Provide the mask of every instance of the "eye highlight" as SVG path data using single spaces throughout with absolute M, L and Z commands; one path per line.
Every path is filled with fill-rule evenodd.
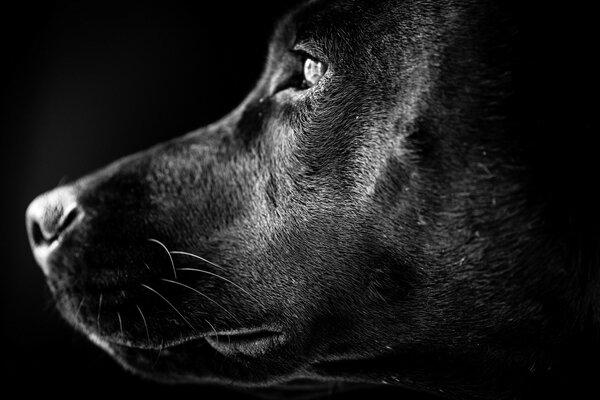
M 327 66 L 325 63 L 321 62 L 309 57 L 307 57 L 304 62 L 303 69 L 304 78 L 303 81 L 303 86 L 306 88 L 310 88 L 316 85 L 324 75 L 327 70 Z
M 296 91 L 305 91 L 317 85 L 324 76 L 328 70 L 328 64 L 319 60 L 307 52 L 300 49 L 293 49 L 288 52 L 289 56 L 283 60 L 281 68 L 284 73 L 278 77 L 280 80 L 273 89 L 273 94 L 289 89 Z

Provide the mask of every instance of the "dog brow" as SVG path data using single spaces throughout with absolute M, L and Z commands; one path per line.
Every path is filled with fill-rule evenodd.
M 327 58 L 326 55 L 335 53 L 349 46 L 346 39 L 351 36 L 351 32 L 354 28 L 346 19 L 343 9 L 331 8 L 328 3 L 321 1 L 308 1 L 290 12 L 277 24 L 272 37 L 271 43 L 274 48 L 290 50 L 294 47 L 299 47 L 320 58 Z
M 276 25 L 273 33 L 271 42 L 291 48 L 295 43 L 304 42 L 316 41 L 317 37 L 323 37 L 325 32 L 321 32 L 321 24 L 315 24 L 311 22 L 315 19 L 318 19 L 318 10 L 314 9 L 319 0 L 311 0 L 301 4 L 284 16 Z

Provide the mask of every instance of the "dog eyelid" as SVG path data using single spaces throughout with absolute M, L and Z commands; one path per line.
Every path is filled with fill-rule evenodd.
M 320 45 L 315 41 L 311 39 L 304 39 L 296 41 L 290 50 L 294 53 L 322 61 L 327 62 L 327 56 Z
M 306 47 L 298 44 L 289 50 L 289 54 L 291 54 L 294 60 L 293 65 L 294 65 L 292 73 L 275 88 L 274 93 L 290 88 L 301 91 L 307 90 L 318 84 L 328 70 L 328 62 L 321 61 L 321 57 L 315 57 L 312 53 L 307 51 Z M 291 69 L 292 63 L 288 63 L 287 67 Z

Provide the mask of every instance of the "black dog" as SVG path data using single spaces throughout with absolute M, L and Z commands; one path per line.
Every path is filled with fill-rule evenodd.
M 583 80 L 564 58 L 551 59 L 549 49 L 562 43 L 545 30 L 525 28 L 512 6 L 486 1 L 342 1 L 313 1 L 288 15 L 276 31 L 263 77 L 244 102 L 226 118 L 206 128 L 118 161 L 94 174 L 40 196 L 28 208 L 27 221 L 31 244 L 64 317 L 129 369 L 161 381 L 214 382 L 247 386 L 279 385 L 300 379 L 398 385 L 454 398 L 529 398 L 589 383 L 599 370 L 589 365 L 597 355 L 599 307 L 597 196 L 587 189 L 592 165 L 582 141 L 563 139 L 584 102 L 558 79 L 557 72 L 570 73 L 572 83 Z M 573 48 L 561 47 L 563 56 Z

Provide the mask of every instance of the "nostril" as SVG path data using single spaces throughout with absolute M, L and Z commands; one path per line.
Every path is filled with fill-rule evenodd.
M 52 243 L 54 241 L 60 236 L 62 232 L 68 228 L 72 224 L 79 214 L 78 208 L 74 204 L 65 210 L 46 211 L 47 218 L 41 221 L 34 219 L 31 220 L 30 225 L 31 238 L 34 245 L 39 246 Z M 54 213 L 59 213 L 55 215 L 51 215 Z
M 42 231 L 38 222 L 37 221 L 33 221 L 31 222 L 30 223 L 30 229 L 29 229 L 31 237 L 32 243 L 36 246 L 40 246 L 44 244 L 49 242 L 49 239 L 45 237 Z
M 69 227 L 75 220 L 79 214 L 79 209 L 75 203 L 72 203 L 70 208 L 66 210 L 63 214 L 63 218 L 59 223 L 57 234 L 59 234 Z
M 76 196 L 74 190 L 71 186 L 64 186 L 53 190 L 34 199 L 27 209 L 26 214 L 26 228 L 34 257 L 46 276 L 50 276 L 52 265 L 50 261 L 50 256 L 60 248 L 61 243 L 60 239 L 69 231 L 69 228 L 74 228 L 81 219 L 84 213 L 78 205 Z
M 80 210 L 71 191 L 66 189 L 61 188 L 41 196 L 37 198 L 32 202 L 27 211 L 27 227 L 31 243 L 34 247 L 38 247 L 48 245 L 57 240 L 66 229 L 73 225 L 80 214 Z

